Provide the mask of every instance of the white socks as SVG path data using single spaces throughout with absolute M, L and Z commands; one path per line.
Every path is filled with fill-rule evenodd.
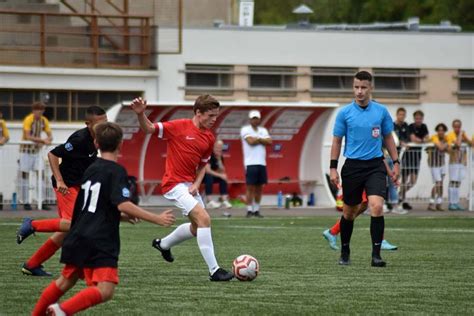
M 249 212 L 253 212 L 253 206 L 251 205 L 247 205 L 247 211 Z
M 459 188 L 454 187 L 450 187 L 448 188 L 449 196 L 449 204 L 458 204 L 459 202 Z
M 255 212 L 259 212 L 260 206 L 260 204 L 254 203 L 253 204 L 253 211 Z
M 219 267 L 216 259 L 214 254 L 214 250 L 210 226 L 205 228 L 197 228 L 197 240 L 198 246 L 203 257 L 205 261 L 208 266 L 211 276 Z
M 20 199 L 23 204 L 29 203 L 29 180 L 27 177 L 26 179 L 20 178 L 20 187 L 21 197 L 19 197 L 19 201 Z
M 165 250 L 167 250 L 176 245 L 186 240 L 193 238 L 194 236 L 191 232 L 191 223 L 186 223 L 179 226 L 173 231 L 168 235 L 162 239 L 161 240 L 160 247 Z

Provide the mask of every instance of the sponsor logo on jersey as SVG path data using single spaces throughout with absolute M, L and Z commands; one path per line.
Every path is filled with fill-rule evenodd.
M 191 136 L 186 136 L 186 140 L 195 140 L 195 138 Z
M 73 146 L 72 144 L 68 142 L 68 143 L 65 144 L 65 148 L 67 151 L 71 151 L 73 150 Z

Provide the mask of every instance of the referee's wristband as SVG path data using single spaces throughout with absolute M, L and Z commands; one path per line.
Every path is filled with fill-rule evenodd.
M 397 159 L 393 161 L 393 164 L 400 164 L 400 163 L 399 159 Z
M 330 161 L 330 169 L 337 169 L 338 164 L 338 160 L 332 159 Z

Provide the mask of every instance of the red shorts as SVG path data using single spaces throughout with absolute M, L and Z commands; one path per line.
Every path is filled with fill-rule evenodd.
M 366 191 L 364 190 L 362 194 L 362 201 L 363 203 L 367 203 L 368 201 Z
M 66 278 L 69 279 L 73 276 L 76 275 L 81 279 L 85 280 L 87 286 L 92 286 L 96 285 L 100 282 L 111 282 L 115 284 L 119 284 L 118 268 L 110 267 L 86 268 L 80 268 L 70 264 L 66 264 L 61 274 Z
M 65 194 L 60 193 L 55 187 L 54 191 L 55 190 L 58 208 L 58 213 L 60 217 L 60 218 L 70 220 L 72 219 L 74 208 L 75 202 L 79 192 L 80 188 L 81 187 L 75 186 L 71 186 L 73 187 L 69 187 L 69 193 Z

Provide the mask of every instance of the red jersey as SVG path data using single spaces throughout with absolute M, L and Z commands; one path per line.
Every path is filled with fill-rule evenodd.
M 168 141 L 165 171 L 162 181 L 162 192 L 165 193 L 169 191 L 175 186 L 180 183 L 187 182 L 194 182 L 197 168 L 204 165 L 209 161 L 213 148 L 215 140 L 214 134 L 209 130 L 201 130 L 195 126 L 191 119 L 180 119 L 171 121 L 155 123 L 155 135 Z

